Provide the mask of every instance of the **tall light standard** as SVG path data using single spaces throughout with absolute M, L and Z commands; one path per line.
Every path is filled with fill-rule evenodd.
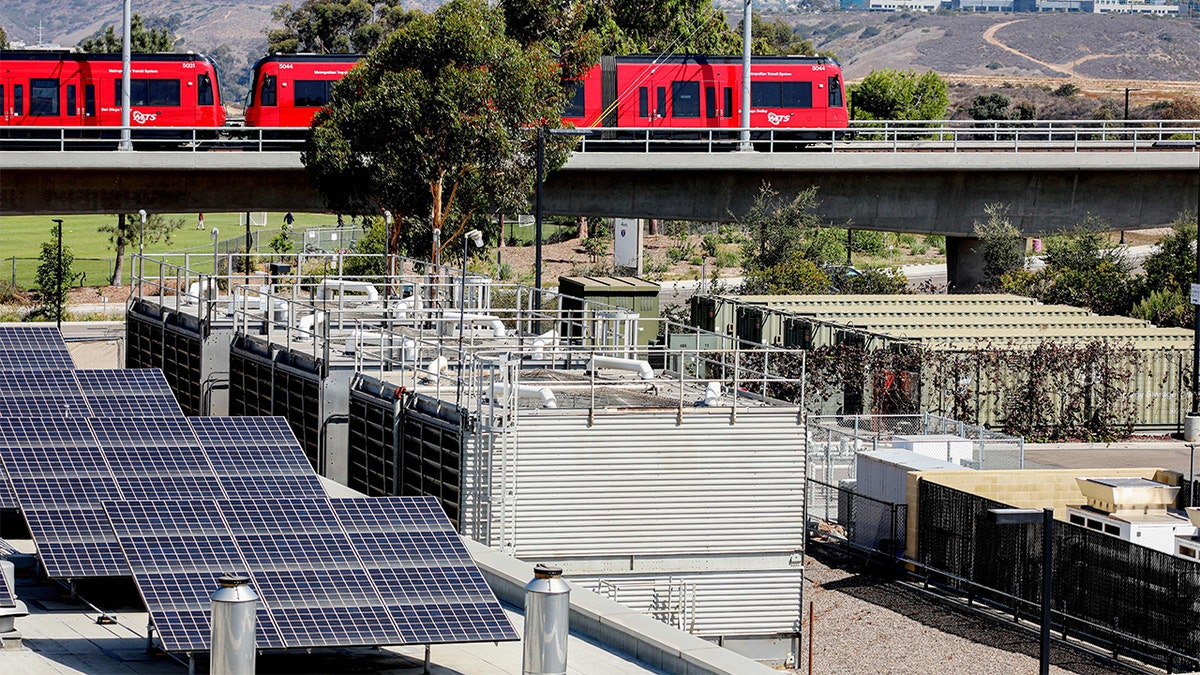
M 1052 565 L 1053 531 L 1053 509 L 1028 509 L 1012 508 L 1010 509 L 989 509 L 989 519 L 994 523 L 1001 526 L 1014 525 L 1029 525 L 1041 522 L 1043 526 L 1042 612 L 1039 675 L 1049 675 L 1050 651 L 1051 601 L 1053 571 Z
M 208 295 L 210 300 L 215 301 L 217 297 L 217 279 L 219 263 L 219 248 L 218 244 L 219 230 L 216 226 L 211 229 L 211 236 L 213 244 L 213 258 L 214 268 L 209 286 L 210 286 Z
M 753 147 L 750 141 L 750 112 L 752 91 L 751 86 L 751 54 L 752 32 L 752 0 L 744 0 L 743 23 L 742 70 L 741 112 L 739 122 L 741 129 L 739 135 L 740 140 L 739 151 L 752 151 Z
M 138 279 L 139 289 L 144 280 L 144 232 L 147 219 L 147 212 L 143 209 L 139 209 L 138 213 L 139 217 L 139 260 Z
M 132 151 L 131 132 L 131 0 L 124 0 L 123 5 L 122 71 L 121 88 L 121 140 L 117 148 L 121 151 Z
M 463 381 L 463 369 L 465 362 L 464 340 L 466 307 L 466 284 L 469 253 L 469 245 L 473 244 L 476 248 L 482 248 L 484 244 L 483 233 L 475 228 L 463 234 L 463 253 L 461 275 L 461 289 L 459 303 L 460 320 L 459 325 L 459 355 L 458 360 L 459 366 L 456 401 L 461 401 L 461 396 Z
M 535 222 L 535 284 L 534 307 L 535 312 L 540 314 L 542 293 L 542 260 L 543 198 L 545 139 L 546 134 L 556 136 L 585 136 L 589 133 L 583 130 L 573 129 L 549 129 L 542 125 L 537 128 L 536 163 Z M 540 334 L 540 320 L 536 320 L 534 326 L 534 332 Z

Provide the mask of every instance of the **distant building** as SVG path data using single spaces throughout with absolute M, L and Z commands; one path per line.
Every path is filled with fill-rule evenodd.
M 1117 13 L 1163 15 L 1179 15 L 1179 5 L 1155 4 L 1144 2 L 1132 2 L 1125 0 L 1094 0 L 1092 12 L 1097 13 Z
M 931 12 L 940 9 L 944 3 L 940 0 L 866 0 L 868 10 L 874 12 L 919 11 Z

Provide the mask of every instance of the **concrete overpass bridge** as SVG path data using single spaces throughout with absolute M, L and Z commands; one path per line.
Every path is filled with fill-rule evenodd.
M 1200 203 L 1200 122 L 1188 128 L 996 128 L 989 135 L 978 128 L 954 129 L 873 130 L 854 139 L 831 139 L 802 151 L 769 137 L 755 146 L 767 152 L 734 152 L 727 136 L 663 142 L 651 130 L 623 141 L 586 139 L 565 166 L 546 180 L 544 211 L 551 215 L 709 220 L 728 220 L 748 211 L 764 182 L 784 195 L 817 186 L 821 214 L 836 225 L 850 223 L 854 228 L 947 235 L 951 279 L 966 284 L 972 275 L 955 271 L 973 268 L 973 225 L 991 202 L 1009 204 L 1011 221 L 1026 235 L 1035 236 L 1069 229 L 1092 214 L 1118 230 L 1156 227 Z M 324 211 L 324 205 L 308 181 L 297 151 L 247 151 L 246 144 L 224 147 L 217 143 L 209 147 L 199 142 L 186 152 L 19 151 L 0 143 L 0 214 L 48 214 L 205 211 Z

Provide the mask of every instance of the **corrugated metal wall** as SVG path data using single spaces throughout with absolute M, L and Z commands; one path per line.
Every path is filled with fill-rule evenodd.
M 582 410 L 523 417 L 519 420 L 515 481 L 515 556 L 527 559 L 568 559 L 576 557 L 698 556 L 736 554 L 775 554 L 802 550 L 804 537 L 805 436 L 795 408 L 763 408 L 738 411 L 736 423 L 732 423 L 729 408 L 687 409 L 678 425 L 675 410 L 627 410 L 609 413 L 598 412 L 592 427 Z M 493 509 L 492 531 L 501 531 L 499 509 Z M 493 479 L 493 494 L 501 494 L 497 479 Z
M 791 635 L 799 633 L 802 613 L 803 570 L 798 565 L 795 569 L 734 572 L 693 573 L 650 575 L 619 575 L 570 577 L 570 581 L 683 630 L 702 637 L 763 636 Z

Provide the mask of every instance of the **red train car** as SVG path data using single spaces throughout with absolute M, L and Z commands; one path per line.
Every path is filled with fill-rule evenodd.
M 120 54 L 94 54 L 59 51 L 2 51 L 0 55 L 0 126 L 19 127 L 100 127 L 121 125 L 122 58 Z M 172 53 L 136 53 L 131 55 L 131 127 L 216 127 L 223 126 L 226 121 L 215 64 L 204 55 Z
M 737 129 L 741 124 L 743 64 L 740 57 L 699 55 L 676 57 L 633 56 L 606 57 L 582 79 L 562 119 L 577 127 L 692 128 Z M 751 58 L 750 127 L 757 129 L 843 129 L 849 125 L 842 71 L 837 61 L 829 57 L 761 56 Z
M 273 54 L 260 59 L 253 67 L 251 85 L 245 110 L 245 125 L 251 127 L 308 127 L 317 110 L 328 103 L 331 85 L 345 75 L 362 56 L 355 54 Z

